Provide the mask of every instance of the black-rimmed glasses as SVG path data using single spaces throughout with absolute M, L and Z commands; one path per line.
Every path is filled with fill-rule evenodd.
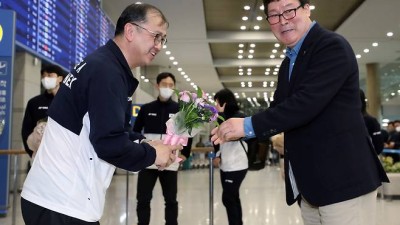
M 274 25 L 280 22 L 281 16 L 285 19 L 287 20 L 291 20 L 292 19 L 296 16 L 296 11 L 303 5 L 301 5 L 295 8 L 289 9 L 282 12 L 284 13 L 279 14 L 267 15 L 267 18 L 266 18 L 270 25 Z
M 165 45 L 167 42 L 167 38 L 163 36 L 162 35 L 162 34 L 157 33 L 141 26 L 133 22 L 129 22 L 132 24 L 150 33 L 154 38 L 154 44 L 157 45 L 161 43 L 161 45 Z

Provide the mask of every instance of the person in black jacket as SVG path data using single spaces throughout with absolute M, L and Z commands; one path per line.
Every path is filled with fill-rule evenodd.
M 271 107 L 250 117 L 243 118 L 231 118 L 212 131 L 212 140 L 216 144 L 244 137 L 265 140 L 276 134 L 284 132 L 284 151 L 286 202 L 290 205 L 301 199 L 301 211 L 304 224 L 324 224 L 369 225 L 376 224 L 376 199 L 378 187 L 389 180 L 373 148 L 360 111 L 361 105 L 359 93 L 359 74 L 357 60 L 351 46 L 345 38 L 338 34 L 323 28 L 315 21 L 311 20 L 310 0 L 264 0 L 264 11 L 271 30 L 278 40 L 287 46 L 284 59 L 279 69 L 277 87 Z
M 364 91 L 360 89 L 361 110 L 368 133 L 370 135 L 372 143 L 377 154 L 380 154 L 382 151 L 384 146 L 384 142 L 382 134 L 380 125 L 376 118 L 375 118 L 368 114 L 366 109 L 367 107 L 367 100 L 365 96 Z
M 23 144 L 26 152 L 32 157 L 33 151 L 28 146 L 27 141 L 28 137 L 33 131 L 39 121 L 47 118 L 47 110 L 51 103 L 59 88 L 61 83 L 66 75 L 62 68 L 56 65 L 45 65 L 41 70 L 41 82 L 45 90 L 43 93 L 32 98 L 28 101 L 23 119 L 21 132 Z
M 165 202 L 165 217 L 166 225 L 178 225 L 177 179 L 177 172 L 179 168 L 179 163 L 175 162 L 162 171 L 157 170 L 157 166 L 153 165 L 139 172 L 137 184 L 137 207 L 138 225 L 149 225 L 151 214 L 150 204 L 152 197 L 152 192 L 158 177 L 160 182 Z M 136 132 L 142 132 L 145 137 L 150 140 L 162 140 L 166 132 L 166 124 L 167 120 L 179 111 L 179 104 L 171 99 L 176 82 L 174 74 L 165 72 L 159 74 L 156 80 L 159 93 L 158 99 L 142 106 L 135 121 L 133 129 Z M 192 138 L 189 138 L 188 144 L 183 148 L 179 157 L 183 159 L 181 163 L 190 156 L 191 142 Z

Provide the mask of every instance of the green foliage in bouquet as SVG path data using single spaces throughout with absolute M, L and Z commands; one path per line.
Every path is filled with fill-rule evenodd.
M 400 162 L 396 162 L 396 163 L 393 162 L 393 158 L 389 156 L 382 156 L 381 158 L 381 162 L 385 171 L 388 173 L 400 173 Z

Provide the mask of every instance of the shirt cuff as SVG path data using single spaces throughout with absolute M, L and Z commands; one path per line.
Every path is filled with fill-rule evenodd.
M 251 117 L 245 117 L 244 120 L 244 126 L 245 138 L 248 139 L 256 137 L 252 124 Z

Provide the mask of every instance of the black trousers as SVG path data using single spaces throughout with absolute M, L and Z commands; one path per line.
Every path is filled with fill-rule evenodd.
M 62 214 L 52 211 L 48 209 L 35 204 L 22 198 L 21 199 L 21 206 L 22 214 L 25 224 L 26 225 L 100 225 L 100 222 L 88 222 L 75 218 Z
M 139 172 L 138 178 L 137 189 L 137 207 L 138 225 L 149 225 L 150 221 L 151 213 L 150 204 L 152 197 L 152 192 L 154 188 L 157 178 L 159 178 L 165 202 L 165 217 L 166 225 L 177 225 L 178 212 L 177 191 L 177 171 L 159 171 L 156 169 L 146 169 Z
M 247 169 L 243 170 L 226 172 L 220 170 L 220 175 L 223 192 L 222 193 L 222 201 L 226 209 L 228 218 L 229 225 L 243 225 L 242 218 L 242 212 L 241 203 L 239 195 L 239 190 L 242 183 L 247 173 Z

